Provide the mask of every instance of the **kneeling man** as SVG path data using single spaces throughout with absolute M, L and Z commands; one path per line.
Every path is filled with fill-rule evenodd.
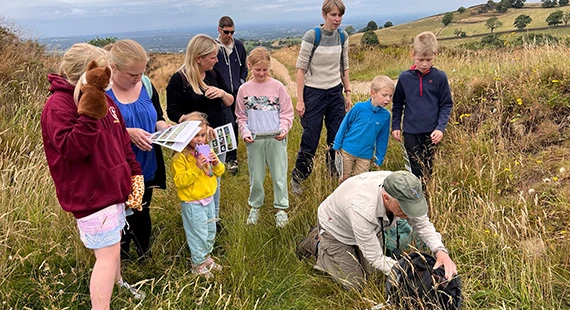
M 457 272 L 456 266 L 449 256 L 448 251 L 443 244 L 440 235 L 429 220 L 427 203 L 424 197 L 420 180 L 411 173 L 406 171 L 390 172 L 386 170 L 361 174 L 347 179 L 329 196 L 321 204 L 318 209 L 318 230 L 314 229 L 307 238 L 300 243 L 297 250 L 300 256 L 317 255 L 315 268 L 331 275 L 333 279 L 347 288 L 361 288 L 366 280 L 366 275 L 377 269 L 388 275 L 397 261 L 384 255 L 382 240 L 376 236 L 382 236 L 382 230 L 390 230 L 399 218 L 406 219 L 418 236 L 435 254 L 437 260 L 434 268 L 444 265 L 446 279 L 451 279 Z

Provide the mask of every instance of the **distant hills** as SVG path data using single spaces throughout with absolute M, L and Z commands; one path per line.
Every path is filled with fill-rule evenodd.
M 82 42 L 86 42 L 98 36 L 102 38 L 108 37 L 127 38 L 133 39 L 143 45 L 148 52 L 159 52 L 178 53 L 184 51 L 191 37 L 199 33 L 204 33 L 217 38 L 216 28 L 214 24 L 212 27 L 204 27 L 188 29 L 174 29 L 120 33 L 111 33 L 95 35 L 49 38 L 40 38 L 39 42 L 48 46 L 48 50 L 57 51 L 62 51 L 66 50 L 75 43 Z M 318 25 L 321 20 L 315 18 L 315 22 L 303 22 L 285 23 L 277 25 L 238 25 L 236 33 L 236 38 L 244 40 L 257 41 L 269 41 L 293 38 L 301 38 L 304 33 L 309 29 Z M 383 24 L 389 18 L 380 16 L 381 17 L 362 17 L 343 20 L 342 28 L 351 25 L 356 29 L 362 29 L 370 20 L 375 19 L 379 24 Z M 396 24 L 409 22 L 421 17 L 417 15 L 399 15 L 390 17 L 391 21 Z
M 557 7 L 551 8 L 542 8 L 540 3 L 526 3 L 523 8 L 509 8 L 507 12 L 503 13 L 499 13 L 494 10 L 484 11 L 484 4 L 473 6 L 468 8 L 462 14 L 454 10 L 452 22 L 448 25 L 444 27 L 442 21 L 443 17 L 446 12 L 403 24 L 387 28 L 377 30 L 376 33 L 381 44 L 387 45 L 396 44 L 409 44 L 416 34 L 425 31 L 431 31 L 435 33 L 440 41 L 445 45 L 455 45 L 474 40 L 480 40 L 480 37 L 491 32 L 485 24 L 489 18 L 496 17 L 502 22 L 502 26 L 494 30 L 495 33 L 509 33 L 518 32 L 513 24 L 515 19 L 522 14 L 530 16 L 533 21 L 521 32 L 537 32 L 559 36 L 566 36 L 570 35 L 570 28 L 563 25 L 553 27 L 549 27 L 545 19 L 554 11 L 561 10 L 564 12 L 570 12 L 570 6 Z M 356 43 L 360 42 L 362 34 L 356 34 L 351 37 L 351 42 Z M 461 32 L 465 32 L 466 37 L 461 37 L 456 34 Z

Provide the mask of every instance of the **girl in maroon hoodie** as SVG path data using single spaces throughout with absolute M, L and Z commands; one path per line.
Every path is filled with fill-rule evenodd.
M 92 309 L 109 309 L 114 282 L 129 289 L 136 299 L 144 299 L 144 294 L 131 287 L 122 280 L 120 272 L 120 247 L 121 231 L 125 223 L 125 202 L 131 190 L 131 176 L 143 174 L 131 148 L 130 139 L 119 111 L 111 98 L 107 96 L 108 110 L 105 116 L 99 119 L 78 112 L 78 103 L 82 84 L 81 78 L 89 61 L 96 60 L 99 66 L 108 66 L 107 52 L 97 47 L 84 43 L 74 45 L 64 54 L 58 75 L 51 73 L 48 77 L 51 95 L 46 103 L 41 116 L 42 138 L 47 161 L 55 186 L 57 197 L 63 209 L 72 213 L 77 220 L 81 240 L 87 248 L 93 249 L 96 259 L 90 282 L 90 292 Z

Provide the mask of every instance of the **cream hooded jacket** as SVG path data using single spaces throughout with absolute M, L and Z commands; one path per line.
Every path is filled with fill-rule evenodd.
M 396 261 L 384 255 L 382 242 L 377 236 L 381 229 L 380 219 L 383 218 L 385 230 L 391 229 L 399 218 L 395 217 L 391 224 L 388 219 L 381 195 L 384 179 L 393 172 L 387 171 L 379 171 L 360 174 L 346 180 L 330 195 L 322 202 L 318 209 L 318 218 L 321 228 L 331 234 L 341 243 L 358 246 L 365 258 L 371 266 L 381 271 L 385 274 L 389 273 Z M 406 219 L 424 243 L 433 251 L 444 246 L 440 236 L 427 216 Z

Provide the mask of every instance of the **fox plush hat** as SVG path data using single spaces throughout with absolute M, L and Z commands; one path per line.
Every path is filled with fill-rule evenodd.
M 101 119 L 107 115 L 108 107 L 107 99 L 104 92 L 111 88 L 111 70 L 108 66 L 104 67 L 99 67 L 96 61 L 92 60 L 87 67 L 87 71 L 82 76 L 81 94 L 78 105 L 78 113 L 81 115 L 86 115 L 97 119 Z

